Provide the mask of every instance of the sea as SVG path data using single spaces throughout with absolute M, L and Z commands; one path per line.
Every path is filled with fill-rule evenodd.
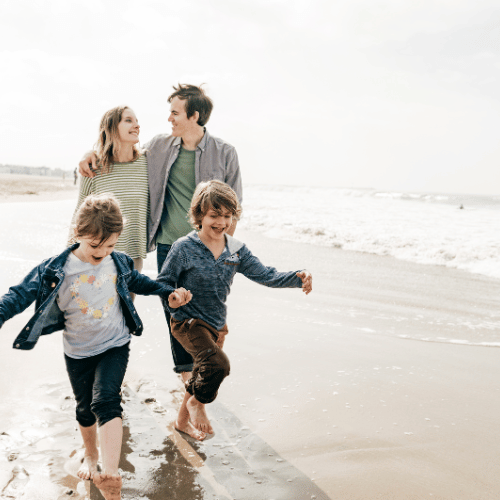
M 485 196 L 452 194 L 384 191 L 371 189 L 353 189 L 283 186 L 245 185 L 242 217 L 237 227 L 259 233 L 268 237 L 320 246 L 392 257 L 420 264 L 456 268 L 472 275 L 483 275 L 498 291 L 500 275 L 500 196 Z M 495 298 L 482 295 L 487 288 L 483 279 L 470 280 L 478 286 L 478 297 L 469 289 L 473 302 L 467 305 L 467 311 L 458 311 L 453 302 L 416 313 L 416 317 L 398 314 L 386 317 L 380 312 L 374 318 L 351 304 L 347 312 L 363 332 L 375 335 L 386 334 L 417 340 L 467 344 L 473 346 L 500 347 L 500 318 Z M 37 201 L 32 200 L 21 203 L 0 203 L 0 217 L 2 224 L 0 235 L 0 294 L 5 293 L 10 285 L 19 282 L 39 261 L 60 252 L 66 245 L 76 200 Z M 339 304 L 326 303 L 319 306 L 316 321 L 323 321 L 335 329 L 336 317 L 345 313 Z M 154 278 L 156 274 L 156 257 L 150 254 L 142 271 Z M 319 302 L 328 295 L 317 294 Z M 446 292 L 453 297 L 454 290 Z
M 269 237 L 380 255 L 385 255 L 417 263 L 451 267 L 500 279 L 500 196 L 487 196 L 464 194 L 407 192 L 369 189 L 251 185 L 247 185 L 244 190 L 243 213 L 240 224 L 243 228 L 262 233 Z

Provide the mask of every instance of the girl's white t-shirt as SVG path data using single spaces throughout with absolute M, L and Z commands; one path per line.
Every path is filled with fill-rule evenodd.
M 65 278 L 60 288 L 57 298 L 58 305 L 65 317 L 65 329 L 63 333 L 64 352 L 69 357 L 78 359 L 97 355 L 111 348 L 122 346 L 130 341 L 130 333 L 125 321 L 116 287 L 117 270 L 111 255 L 105 257 L 101 263 L 95 266 L 82 261 L 71 252 L 64 266 Z

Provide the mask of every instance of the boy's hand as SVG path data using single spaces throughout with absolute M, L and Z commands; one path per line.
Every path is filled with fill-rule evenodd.
M 169 307 L 173 308 L 177 308 L 182 306 L 186 304 L 191 300 L 192 296 L 191 292 L 181 287 L 177 289 L 169 295 L 168 301 Z
M 296 273 L 298 277 L 302 280 L 302 289 L 304 293 L 309 294 L 312 290 L 312 275 L 307 271 L 302 271 Z
M 79 172 L 82 176 L 91 178 L 95 176 L 96 164 L 96 156 L 94 151 L 88 151 L 79 163 Z

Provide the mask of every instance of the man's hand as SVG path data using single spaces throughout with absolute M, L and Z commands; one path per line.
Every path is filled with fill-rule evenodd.
M 96 162 L 97 158 L 94 151 L 87 152 L 79 163 L 79 172 L 82 176 L 91 178 L 95 176 L 95 172 L 97 167 Z
M 298 277 L 302 280 L 302 289 L 306 295 L 310 293 L 312 290 L 312 275 L 307 271 L 301 271 L 303 272 L 298 272 L 296 273 Z
M 192 299 L 192 295 L 190 291 L 185 289 L 181 287 L 177 289 L 169 295 L 168 301 L 169 307 L 173 308 L 177 308 L 182 306 L 188 303 Z

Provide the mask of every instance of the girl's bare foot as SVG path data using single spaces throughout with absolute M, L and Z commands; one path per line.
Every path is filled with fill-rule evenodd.
M 82 461 L 82 464 L 77 472 L 77 476 L 83 480 L 87 480 L 91 479 L 94 473 L 97 472 L 97 463 L 99 457 L 97 453 L 96 455 L 85 455 Z
M 206 435 L 205 433 L 199 430 L 189 421 L 181 423 L 179 419 L 175 423 L 175 429 L 188 435 L 196 439 L 201 441 L 205 439 Z
M 96 487 L 100 489 L 102 494 L 106 500 L 121 500 L 122 477 L 118 474 L 110 474 L 98 472 L 94 472 L 92 479 Z
M 213 434 L 213 430 L 205 410 L 205 405 L 201 403 L 192 395 L 188 400 L 186 405 L 190 416 L 190 419 L 194 427 L 200 431 L 207 433 Z

